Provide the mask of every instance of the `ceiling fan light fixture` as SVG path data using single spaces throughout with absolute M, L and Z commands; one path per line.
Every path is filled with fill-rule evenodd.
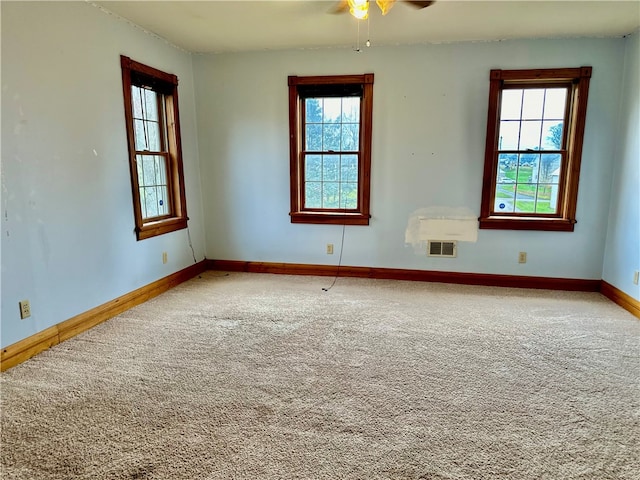
M 348 0 L 349 10 L 350 14 L 359 20 L 363 20 L 368 18 L 369 0 Z
M 396 0 L 376 0 L 376 4 L 377 4 L 381 11 L 383 16 L 387 14 L 388 12 L 393 6 Z

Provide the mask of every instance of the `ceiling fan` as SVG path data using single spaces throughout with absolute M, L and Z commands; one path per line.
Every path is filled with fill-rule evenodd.
M 348 12 L 357 19 L 362 20 L 368 18 L 370 0 L 340 0 L 333 10 L 333 13 L 343 13 Z M 386 15 L 396 2 L 398 0 L 376 0 L 376 3 L 380 9 L 383 15 Z M 435 3 L 434 1 L 425 1 L 403 0 L 402 1 L 418 9 L 423 9 Z

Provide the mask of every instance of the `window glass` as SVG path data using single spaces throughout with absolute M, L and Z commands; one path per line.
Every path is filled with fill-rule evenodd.
M 511 151 L 515 153 L 499 153 L 494 208 L 494 212 L 507 213 L 536 213 L 553 214 L 557 212 L 557 202 L 550 202 L 551 193 L 549 185 L 539 186 L 542 182 L 547 184 L 551 182 L 551 174 L 561 167 L 561 154 L 541 155 L 534 152 L 545 150 L 561 150 L 564 117 L 552 120 L 557 115 L 566 111 L 566 88 L 523 88 L 505 90 L 502 95 L 498 149 L 500 152 Z M 515 184 L 515 188 L 511 188 L 509 184 Z
M 360 98 L 349 97 L 327 98 L 315 97 L 305 99 L 306 123 L 305 127 L 306 137 L 306 150 L 315 153 L 305 153 L 305 201 L 304 208 L 333 209 L 354 209 L 357 205 L 358 154 L 341 155 L 336 152 L 357 152 L 359 148 L 359 124 Z M 322 155 L 318 155 L 314 152 L 326 152 Z

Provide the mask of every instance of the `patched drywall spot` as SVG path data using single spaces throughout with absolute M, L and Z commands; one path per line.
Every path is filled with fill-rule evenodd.
M 423 254 L 428 240 L 454 240 L 464 242 L 476 242 L 478 234 L 478 222 L 477 217 L 472 210 L 466 207 L 426 207 L 413 211 L 409 217 L 405 234 L 405 243 L 412 246 L 417 254 Z

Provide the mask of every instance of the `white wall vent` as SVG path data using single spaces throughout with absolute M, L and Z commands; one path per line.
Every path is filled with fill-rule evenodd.
M 448 257 L 452 258 L 457 256 L 457 245 L 456 241 L 439 241 L 431 240 L 428 241 L 427 254 L 429 256 Z

